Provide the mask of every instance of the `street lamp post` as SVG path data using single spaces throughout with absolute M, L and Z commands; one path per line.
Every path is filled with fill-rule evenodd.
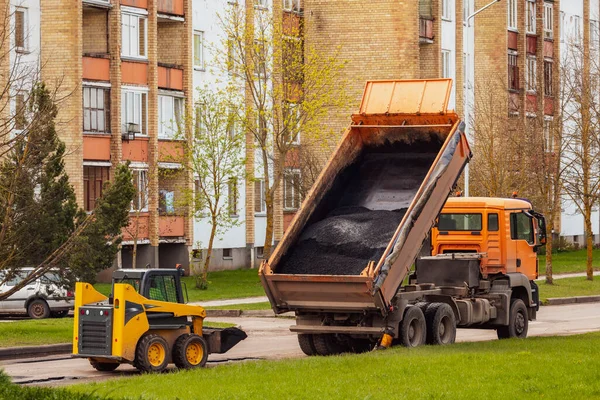
M 469 15 L 467 17 L 463 24 L 465 28 L 463 34 L 463 48 L 467 49 L 467 56 L 463 62 L 467 62 L 467 67 L 463 69 L 464 73 L 463 96 L 464 110 L 465 128 L 465 132 L 472 147 L 474 143 L 474 137 L 471 133 L 471 108 L 470 95 L 469 91 L 471 87 L 470 80 L 471 72 L 471 68 L 473 68 L 473 78 L 474 76 L 474 42 L 472 47 L 470 42 L 474 41 L 474 35 L 471 28 L 471 21 L 474 17 L 494 4 L 499 2 L 502 0 L 493 0 L 493 1 Z M 464 192 L 465 196 L 469 197 L 469 180 L 470 176 L 469 165 L 468 163 L 465 168 L 465 185 Z

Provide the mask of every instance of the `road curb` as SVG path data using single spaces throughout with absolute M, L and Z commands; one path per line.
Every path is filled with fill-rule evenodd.
M 64 343 L 66 344 L 61 344 L 37 346 L 13 347 L 0 349 L 0 360 L 5 360 L 40 357 L 44 356 L 62 354 L 71 353 L 72 349 L 72 343 Z
M 214 309 L 206 310 L 207 317 L 211 318 L 218 317 L 264 317 L 266 318 L 271 317 L 276 317 L 275 313 L 271 310 L 237 310 L 233 309 L 229 310 Z M 294 314 L 286 313 L 281 315 L 292 315 Z
M 578 296 L 574 297 L 556 298 L 551 298 L 547 299 L 544 305 L 549 306 L 557 305 L 578 304 L 600 302 L 600 295 L 595 295 L 591 296 Z

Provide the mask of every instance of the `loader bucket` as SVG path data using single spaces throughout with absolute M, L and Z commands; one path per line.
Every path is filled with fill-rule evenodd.
M 203 329 L 203 336 L 207 339 L 209 347 L 209 353 L 217 353 L 221 354 L 227 352 L 241 341 L 247 338 L 247 334 L 239 328 L 232 327 L 230 328 L 219 329 L 207 328 Z

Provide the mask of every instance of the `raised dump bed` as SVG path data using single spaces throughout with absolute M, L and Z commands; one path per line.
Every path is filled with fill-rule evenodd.
M 359 312 L 378 309 L 385 315 L 389 310 L 392 299 L 406 276 L 444 203 L 471 154 L 457 115 L 446 110 L 452 82 L 448 79 L 403 81 L 369 81 L 366 86 L 360 111 L 352 116 L 352 122 L 329 161 L 312 188 L 287 232 L 269 260 L 262 263 L 259 274 L 275 312 L 298 311 L 338 311 Z

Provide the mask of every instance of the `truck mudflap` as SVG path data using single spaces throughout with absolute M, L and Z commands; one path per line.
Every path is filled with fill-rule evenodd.
M 207 340 L 209 348 L 209 353 L 215 353 L 222 354 L 227 352 L 243 340 L 247 338 L 247 334 L 239 328 L 232 327 L 221 329 L 213 328 L 203 328 L 203 335 Z

